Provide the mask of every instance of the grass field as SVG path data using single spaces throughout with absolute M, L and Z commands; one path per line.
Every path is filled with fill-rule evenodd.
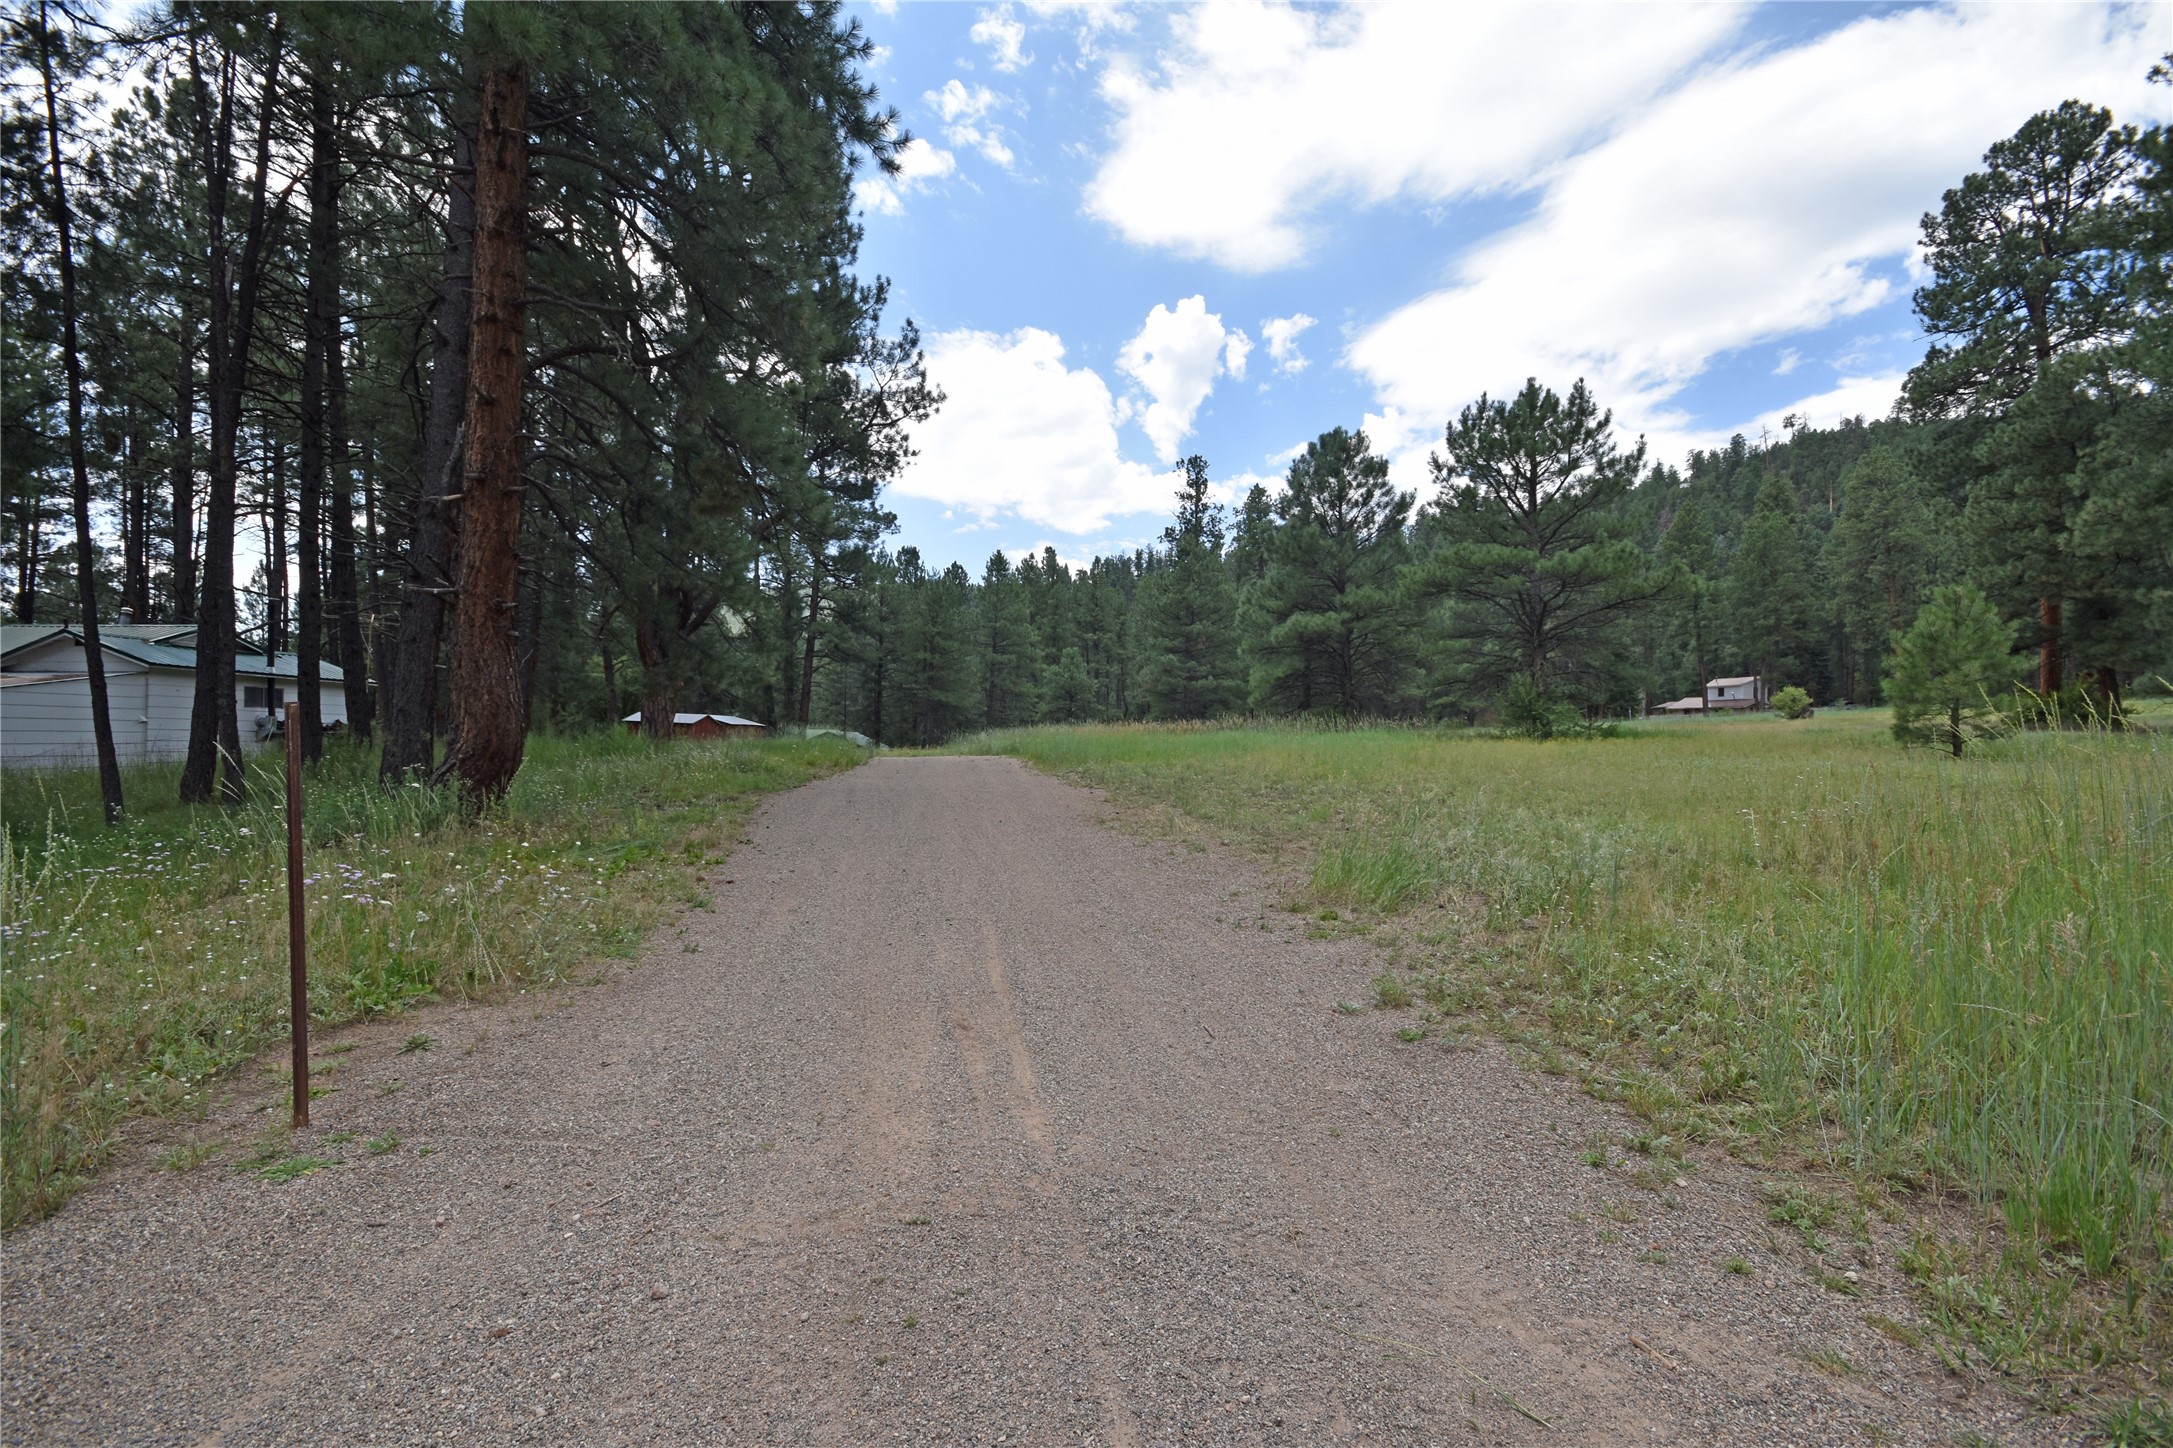
M 1910 1265 L 1951 1337 L 2000 1368 L 2045 1375 L 2115 1372 L 2162 1393 L 2173 1312 L 2173 735 L 2030 734 L 1994 742 L 1961 761 L 1893 745 L 1882 712 L 1813 718 L 1661 721 L 1615 739 L 1538 743 L 1467 732 L 1122 726 L 1012 731 L 961 742 L 960 750 L 1005 752 L 1107 789 L 1122 803 L 1280 859 L 1307 883 L 1292 908 L 1380 934 L 1392 959 L 1374 1004 L 1420 1012 L 1408 1040 L 1478 1017 L 1642 1116 L 1663 1137 L 1718 1139 L 1754 1161 L 1836 1167 L 1890 1200 L 1933 1189 L 1966 1192 L 1990 1226 L 1973 1241 L 1925 1237 Z
M 287 992 L 283 798 L 277 756 L 263 755 L 245 809 L 177 806 L 178 764 L 130 770 L 126 782 L 131 819 L 120 831 L 102 828 L 94 772 L 10 774 L 0 784 L 0 921 L 6 958 L 0 1025 L 0 1127 L 7 1225 L 52 1210 L 85 1179 L 127 1115 L 184 1113 L 201 1105 L 218 1079 L 285 1031 Z M 536 738 L 504 807 L 479 823 L 462 822 L 446 793 L 415 788 L 385 794 L 375 786 L 375 753 L 350 743 L 336 747 L 305 785 L 312 962 L 311 1016 L 327 1024 L 395 1010 L 432 997 L 477 994 L 561 977 L 600 955 L 630 955 L 648 928 L 688 897 L 694 872 L 726 843 L 755 798 L 858 763 L 861 751 L 836 740 L 664 745 L 602 733 L 579 739 Z

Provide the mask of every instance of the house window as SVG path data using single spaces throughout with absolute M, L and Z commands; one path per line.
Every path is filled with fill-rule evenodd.
M 283 703 L 283 690 L 278 686 L 246 686 L 244 690 L 244 702 L 246 708 L 276 711 Z

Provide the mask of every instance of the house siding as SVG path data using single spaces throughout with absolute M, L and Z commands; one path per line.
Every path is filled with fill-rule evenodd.
M 0 690 L 0 765 L 29 768 L 81 767 L 96 762 L 87 677 L 60 678 L 48 682 L 11 684 Z M 145 666 L 107 653 L 108 696 L 117 753 L 125 763 L 185 758 L 196 682 L 193 672 Z M 71 640 L 59 640 L 10 660 L 8 674 L 80 674 L 86 664 L 82 649 Z M 325 683 L 320 694 L 325 723 L 345 723 L 347 716 L 343 684 Z M 238 680 L 235 697 L 239 735 L 245 749 L 255 747 L 255 711 L 244 707 L 242 690 L 254 681 Z

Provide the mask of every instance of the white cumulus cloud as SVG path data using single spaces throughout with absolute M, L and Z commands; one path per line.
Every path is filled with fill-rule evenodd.
M 1861 377 L 1844 377 L 1835 387 L 1769 410 L 1731 430 L 1754 439 L 1763 434 L 1782 436 L 1785 422 L 1791 415 L 1810 427 L 1831 428 L 1850 418 L 1881 419 L 1889 414 L 1899 396 L 1906 374 L 1896 371 Z M 1673 457 L 1655 459 L 1673 462 Z
M 1309 328 L 1316 324 L 1317 319 L 1301 312 L 1288 317 L 1264 319 L 1261 324 L 1262 336 L 1279 371 L 1290 374 L 1298 373 L 1308 365 L 1308 360 L 1298 349 L 1298 338 Z
M 1010 4 L 1006 3 L 980 13 L 969 32 L 970 39 L 990 50 L 991 63 L 998 71 L 1015 72 L 1032 63 L 1034 57 L 1022 51 L 1026 33 L 1024 23 L 1018 20 Z
M 1003 129 L 991 120 L 991 114 L 1006 105 L 1005 98 L 985 86 L 969 87 L 957 78 L 951 78 L 941 89 L 925 92 L 922 99 L 940 118 L 946 139 L 956 146 L 972 148 L 997 165 L 1009 170 L 1016 157 L 1005 139 Z
M 1681 412 L 1676 395 L 1720 354 L 1823 327 L 1905 295 L 1919 216 L 2029 114 L 2072 96 L 2090 97 L 2132 120 L 2169 107 L 2142 79 L 2162 40 L 2162 10 L 2042 5 L 1911 9 L 1863 19 L 1795 48 L 1752 52 L 1697 76 L 1549 174 L 1536 213 L 1463 255 L 1448 285 L 1397 310 L 1355 338 L 1344 359 L 1373 383 L 1378 401 L 1435 425 L 1483 391 L 1507 392 L 1533 374 L 1560 390 L 1584 375 L 1629 432 L 1647 431 L 1659 459 L 1713 441 Z M 1868 398 L 1876 380 L 1862 374 L 1840 390 Z
M 1294 264 L 1310 249 L 1314 213 L 1405 196 L 1434 201 L 1491 189 L 1518 190 L 1631 108 L 1648 101 L 1739 26 L 1742 6 L 1371 5 L 1319 10 L 1265 0 L 1210 0 L 1172 20 L 1172 43 L 1152 72 L 1123 56 L 1103 72 L 1101 92 L 1116 112 L 1113 145 L 1087 189 L 1087 209 L 1131 240 L 1253 272 Z
M 899 169 L 896 174 L 875 173 L 859 180 L 855 186 L 855 198 L 869 211 L 892 215 L 901 214 L 908 196 L 955 172 L 956 160 L 952 153 L 936 147 L 924 139 L 915 137 L 898 152 Z
M 1255 344 L 1242 329 L 1231 329 L 1226 335 L 1224 347 L 1224 368 L 1232 378 L 1241 380 L 1245 377 L 1248 358 Z
M 1078 536 L 1104 529 L 1112 516 L 1167 508 L 1173 485 L 1169 475 L 1123 457 L 1118 439 L 1118 401 L 1094 369 L 1066 367 L 1062 340 L 1052 332 L 1030 327 L 1006 334 L 963 329 L 934 334 L 926 347 L 929 376 L 949 399 L 935 416 L 912 432 L 918 455 L 892 486 L 897 493 L 942 503 L 983 518 L 1009 515 L 1040 527 Z
M 1174 310 L 1157 302 L 1138 333 L 1119 352 L 1118 367 L 1142 387 L 1150 399 L 1139 420 L 1160 459 L 1174 464 L 1200 405 L 1206 400 L 1223 369 L 1227 336 L 1219 315 L 1207 312 L 1203 294 L 1181 299 Z

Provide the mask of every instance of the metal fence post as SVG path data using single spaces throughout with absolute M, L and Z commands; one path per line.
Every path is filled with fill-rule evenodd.
M 286 805 L 290 978 L 290 1014 L 292 1065 L 292 1126 L 298 1129 L 309 1126 L 309 1087 L 306 909 L 303 875 L 301 719 L 299 702 L 288 702 L 284 710 L 284 737 L 286 760 Z

